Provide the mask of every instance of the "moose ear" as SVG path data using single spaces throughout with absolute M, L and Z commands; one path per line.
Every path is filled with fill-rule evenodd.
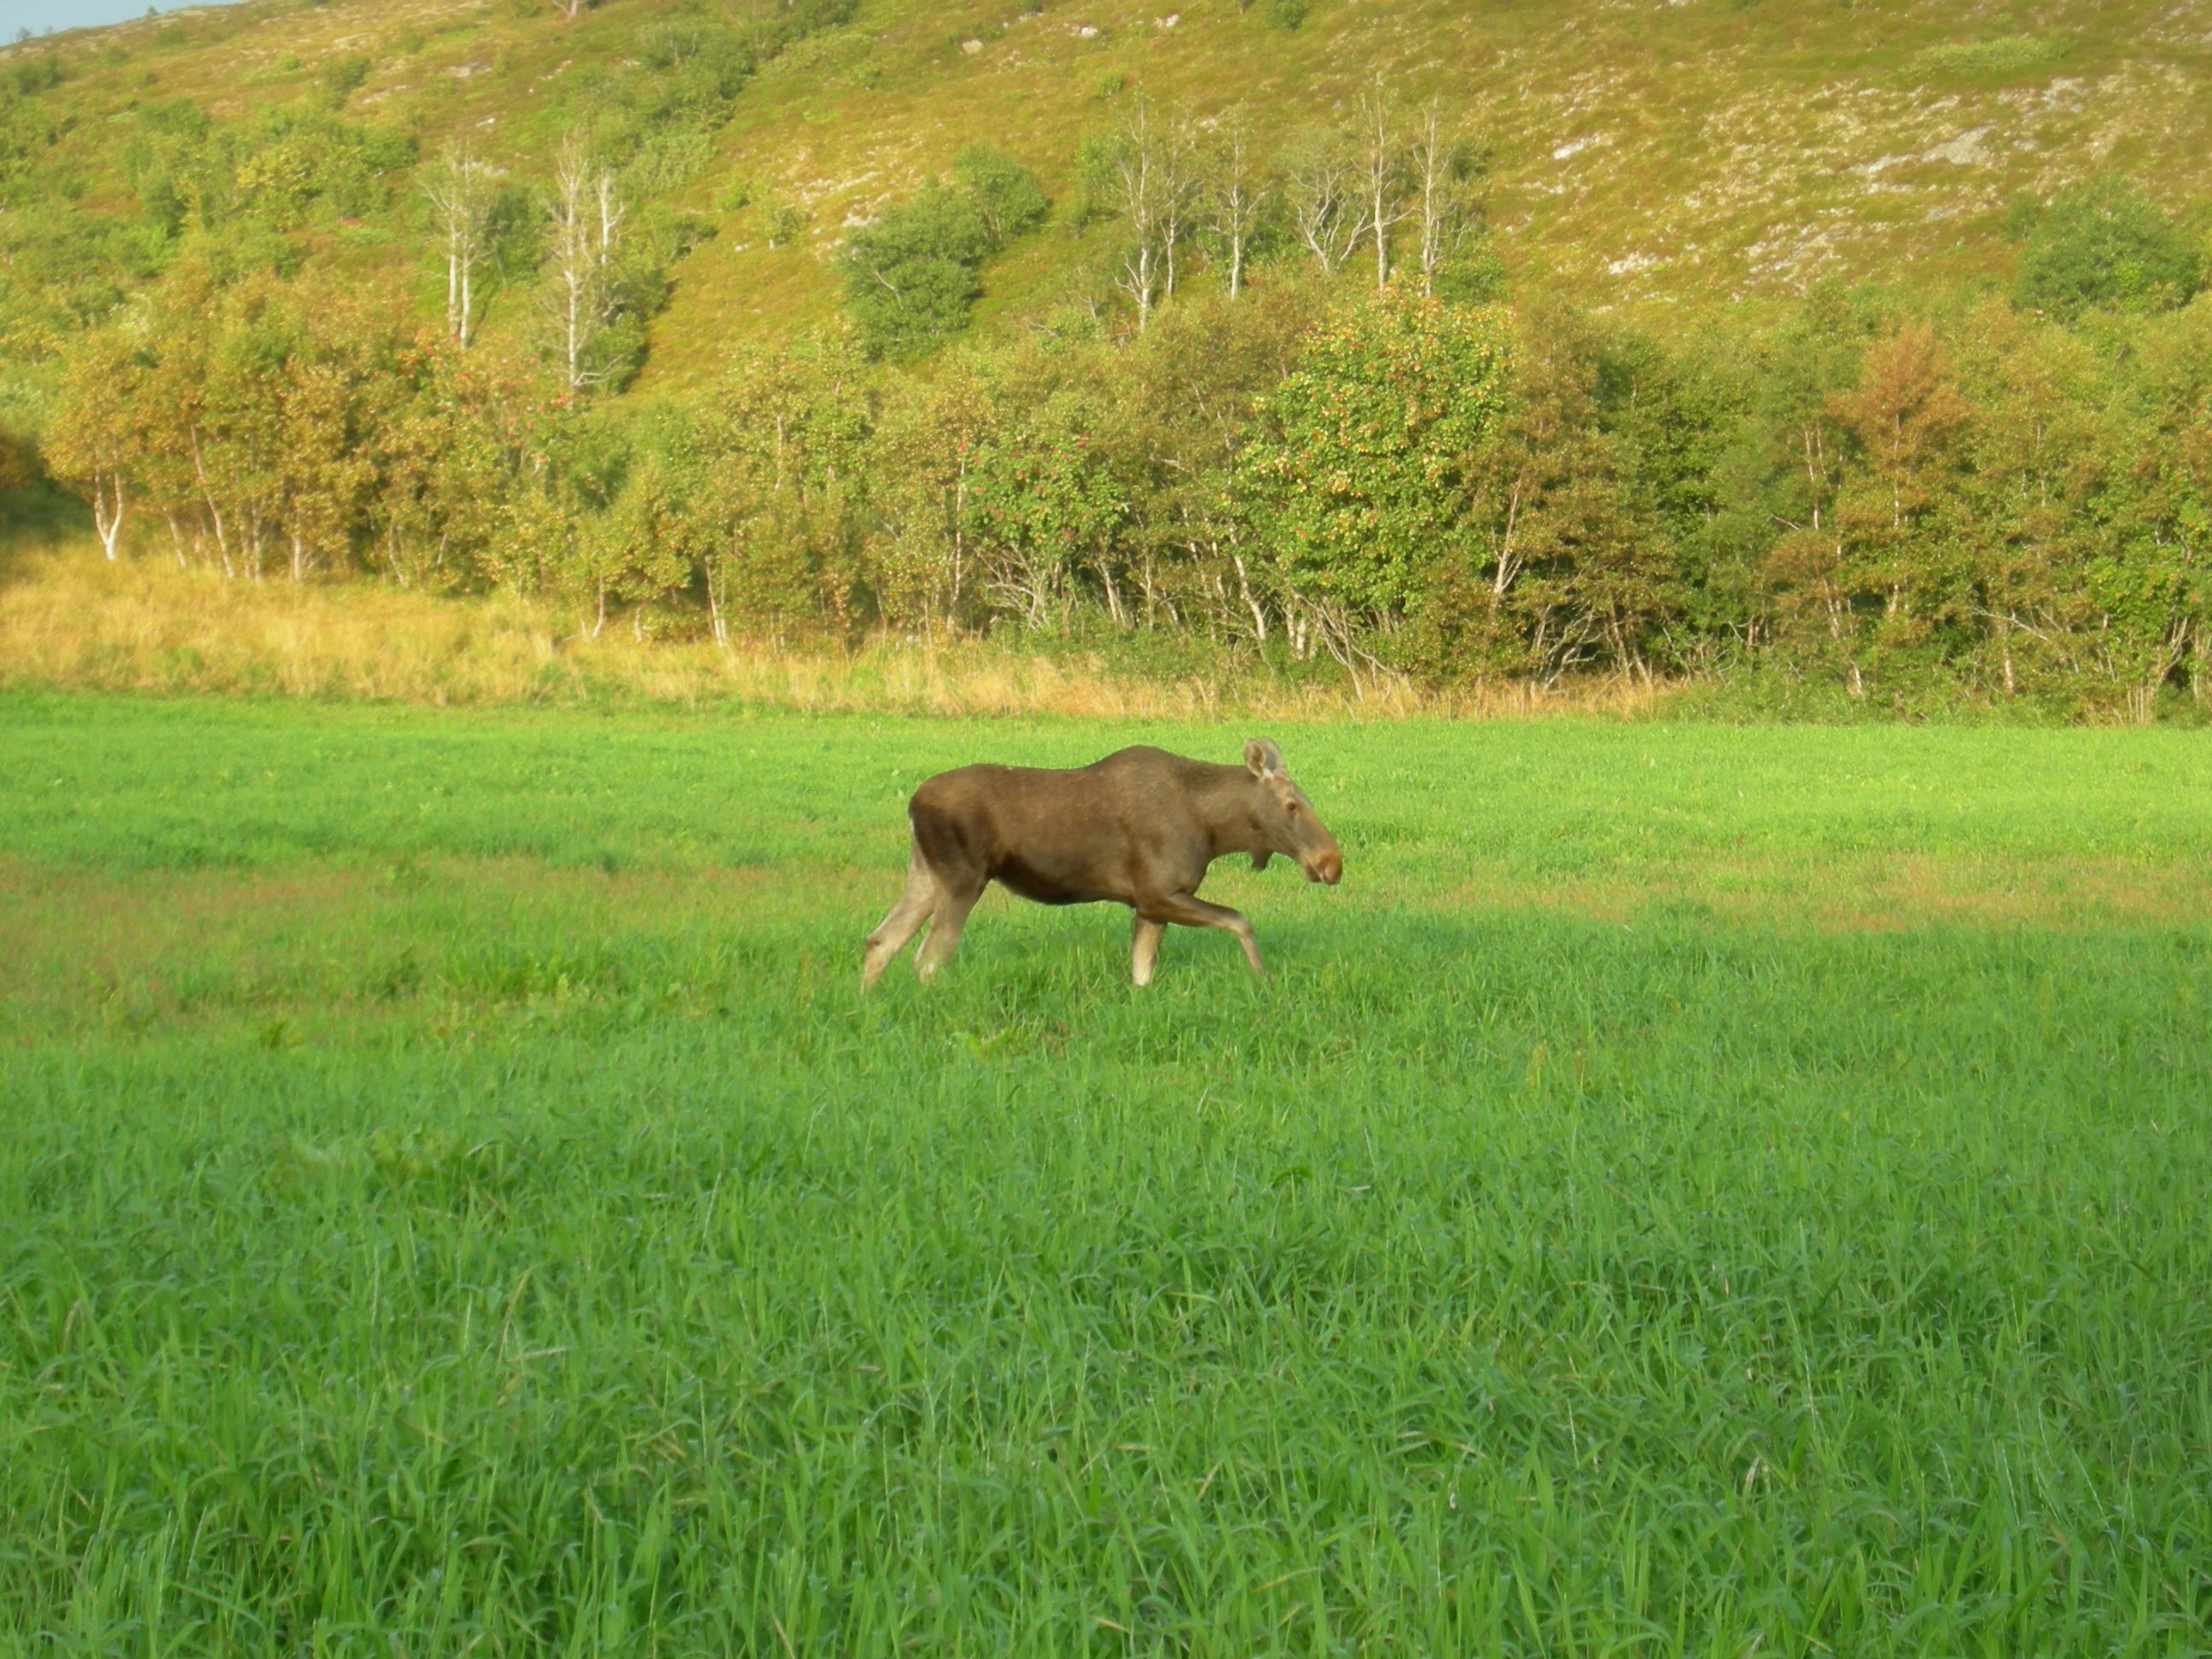
M 1281 775 L 1284 770 L 1283 758 L 1277 745 L 1270 739 L 1259 738 L 1247 740 L 1243 752 L 1245 763 L 1255 776 L 1261 778 Z

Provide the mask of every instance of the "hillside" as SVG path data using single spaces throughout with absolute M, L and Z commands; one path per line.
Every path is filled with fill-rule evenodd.
M 1341 121 L 1378 75 L 1406 111 L 1434 99 L 1486 159 L 1482 191 L 1498 248 L 1517 282 L 1647 316 L 1665 307 L 1788 297 L 1822 276 L 1943 283 L 2007 268 L 1999 222 L 2007 201 L 2104 172 L 2125 172 L 2172 208 L 2191 204 L 2212 134 L 2212 8 L 2168 3 L 1783 3 L 1783 0 L 1586 0 L 1472 5 L 1431 0 L 1186 0 L 1178 12 L 1121 1 L 862 1 L 848 17 L 819 6 L 726 103 L 684 128 L 644 173 L 660 208 L 690 216 L 637 392 L 676 389 L 720 367 L 733 343 L 828 321 L 841 307 L 831 253 L 847 228 L 916 189 L 970 142 L 987 138 L 1034 170 L 1057 202 L 1057 218 L 988 270 L 978 326 L 1111 288 L 1099 268 L 1109 231 L 1073 225 L 1078 143 L 1121 120 L 1135 93 L 1205 121 L 1242 106 L 1263 151 L 1303 125 Z M 42 362 L 66 332 L 161 266 L 160 240 L 131 230 L 149 210 L 131 180 L 130 146 L 185 99 L 227 131 L 286 106 L 338 106 L 344 122 L 406 135 L 424 160 L 460 138 L 515 180 L 542 178 L 560 134 L 650 79 L 653 31 L 704 9 L 663 0 L 611 0 L 569 21 L 529 0 L 331 0 L 319 6 L 254 1 L 23 43 L 0 56 L 15 88 L 4 300 L 9 400 L 35 426 Z M 401 168 L 360 210 L 302 221 L 307 258 L 370 286 L 411 283 L 433 314 L 440 291 L 419 198 Z M 522 307 L 494 300 L 487 327 L 520 327 Z M 787 4 L 735 9 L 741 15 L 789 15 Z M 769 246 L 771 215 L 798 234 Z

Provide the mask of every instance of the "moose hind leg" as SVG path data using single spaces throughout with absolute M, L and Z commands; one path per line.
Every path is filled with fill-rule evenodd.
M 1176 893 L 1143 902 L 1139 907 L 1140 919 L 1196 927 L 1210 927 L 1229 932 L 1237 939 L 1251 971 L 1263 975 L 1266 972 L 1249 921 L 1238 910 L 1203 901 L 1188 893 Z
M 922 940 L 922 951 L 914 958 L 914 970 L 926 979 L 945 965 L 945 959 L 960 948 L 960 929 L 967 926 L 967 914 L 975 908 L 975 900 L 981 898 L 985 878 L 979 875 L 960 881 L 942 869 L 935 873 L 938 879 L 938 904 L 929 916 L 929 937 Z
M 957 948 L 966 918 L 989 880 L 987 866 L 971 847 L 972 837 L 957 816 L 918 798 L 911 811 L 916 857 L 927 865 L 934 887 L 928 935 L 916 957 L 916 971 L 925 980 L 932 977 Z
M 1152 978 L 1158 951 L 1165 932 L 1166 923 L 1149 920 L 1139 914 L 1133 923 L 1132 949 L 1133 982 L 1139 988 L 1150 985 Z
M 917 851 L 911 858 L 905 889 L 898 902 L 867 938 L 864 949 L 863 989 L 869 988 L 927 921 L 935 896 L 936 884 L 927 866 Z
M 957 949 L 968 915 L 980 896 L 984 884 L 980 881 L 956 887 L 940 875 L 937 882 L 935 904 L 927 936 L 917 957 L 916 971 L 922 979 L 931 978 Z

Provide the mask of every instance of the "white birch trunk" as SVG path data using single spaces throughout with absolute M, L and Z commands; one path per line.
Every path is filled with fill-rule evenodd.
M 120 538 L 127 512 L 126 481 L 119 465 L 95 472 L 92 501 L 96 529 L 107 562 L 117 562 Z

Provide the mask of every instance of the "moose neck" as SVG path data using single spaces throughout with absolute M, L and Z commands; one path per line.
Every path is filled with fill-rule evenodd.
M 1250 772 L 1243 768 L 1219 767 L 1217 778 L 1197 795 L 1194 802 L 1211 840 L 1213 858 L 1233 853 L 1255 854 L 1277 850 L 1261 831 L 1257 810 L 1257 787 Z

